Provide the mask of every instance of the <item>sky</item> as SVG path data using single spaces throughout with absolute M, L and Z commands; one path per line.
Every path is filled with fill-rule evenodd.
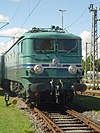
M 62 12 L 58 10 L 65 10 L 67 11 L 63 12 L 63 27 L 70 33 L 72 33 L 78 35 L 82 38 L 83 46 L 83 52 L 82 54 L 84 58 L 85 56 L 85 48 L 86 42 L 90 43 L 91 39 L 92 19 L 91 21 L 92 15 L 88 8 L 90 4 L 94 4 L 94 8 L 98 7 L 99 9 L 100 5 L 100 0 L 3 0 L 1 4 L 0 5 L 0 51 L 1 53 L 5 51 L 12 46 L 14 40 L 12 40 L 12 37 L 16 36 L 17 37 L 21 36 L 22 34 L 33 27 L 44 28 L 50 28 L 52 24 L 53 25 L 61 27 L 62 25 Z M 100 33 L 100 21 L 98 24 L 98 37 Z M 100 19 L 100 11 L 98 11 L 98 16 Z

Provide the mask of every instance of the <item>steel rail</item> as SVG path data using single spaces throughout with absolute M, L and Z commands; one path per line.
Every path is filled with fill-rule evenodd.
M 71 115 L 75 116 L 82 121 L 87 125 L 93 129 L 98 132 L 100 132 L 100 126 L 96 124 L 90 120 L 82 116 L 81 113 L 79 113 L 73 110 L 66 110 L 68 111 L 65 111 Z
M 43 113 L 38 109 L 34 107 L 33 111 L 34 110 L 37 114 L 38 112 L 38 116 L 43 120 L 44 120 L 47 125 L 48 125 L 49 131 L 52 131 L 54 133 L 64 133 L 64 131 L 62 130 L 52 121 Z
M 85 95 L 92 96 L 100 96 L 100 93 L 99 92 L 95 92 L 87 91 L 82 93 Z

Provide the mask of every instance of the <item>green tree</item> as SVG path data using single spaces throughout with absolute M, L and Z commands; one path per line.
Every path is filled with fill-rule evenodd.
M 82 60 L 82 66 L 85 72 L 85 69 L 87 69 L 88 72 L 90 69 L 90 56 L 88 56 L 86 60 L 87 61 Z M 86 68 L 85 67 L 86 64 Z
M 88 56 L 86 61 L 82 60 L 82 66 L 85 72 L 85 64 L 86 62 L 87 71 L 90 71 L 90 60 L 90 56 Z M 100 57 L 98 60 L 98 63 L 96 59 L 95 61 L 95 64 L 99 63 L 98 64 L 98 70 L 100 73 Z M 93 66 L 91 66 L 92 67 L 91 70 L 93 70 Z M 92 59 L 93 61 L 93 57 L 92 55 Z M 91 65 L 93 65 L 92 63 Z
M 85 62 L 82 58 L 82 67 L 84 71 L 85 69 Z

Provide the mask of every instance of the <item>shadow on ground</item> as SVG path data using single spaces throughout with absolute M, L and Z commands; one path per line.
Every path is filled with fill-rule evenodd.
M 83 108 L 84 111 L 92 111 L 90 110 L 100 111 L 100 97 L 86 96 L 82 96 L 78 95 L 74 97 L 73 103 L 75 103 L 78 107 L 78 105 Z

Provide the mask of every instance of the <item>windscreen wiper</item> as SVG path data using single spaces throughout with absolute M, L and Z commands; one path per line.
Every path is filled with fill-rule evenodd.
M 44 54 L 50 59 L 51 59 L 49 55 L 48 56 L 43 49 L 42 51 L 39 47 L 38 50 Z
M 71 50 L 67 51 L 66 55 L 67 54 L 68 54 L 74 50 L 77 46 L 76 44 L 75 47 L 74 46 Z

